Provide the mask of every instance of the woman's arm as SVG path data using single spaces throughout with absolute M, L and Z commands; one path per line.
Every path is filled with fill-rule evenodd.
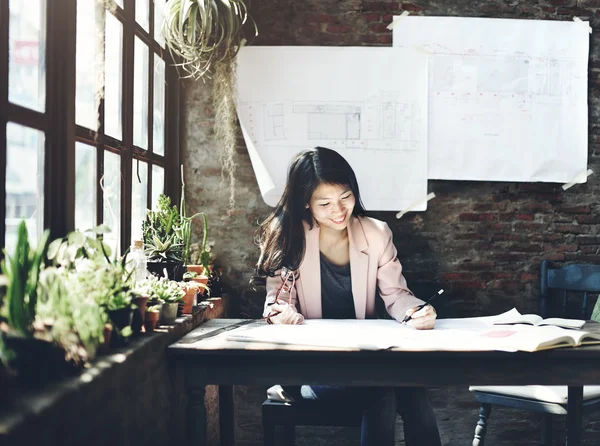
M 295 286 L 290 278 L 285 286 L 282 289 L 283 279 L 281 270 L 276 272 L 275 276 L 266 278 L 266 289 L 267 293 L 263 313 L 263 317 L 267 317 L 271 312 L 271 305 L 274 304 L 277 292 L 281 288 L 277 303 L 289 303 L 297 313 L 297 294 Z M 293 273 L 297 275 L 297 272 Z
M 384 236 L 384 247 L 378 262 L 377 283 L 381 297 L 389 314 L 396 320 L 401 321 L 405 316 L 408 310 L 424 303 L 423 301 L 415 297 L 408 287 L 405 279 L 402 273 L 402 267 L 397 257 L 397 251 L 393 243 L 392 233 L 386 223 L 383 230 Z

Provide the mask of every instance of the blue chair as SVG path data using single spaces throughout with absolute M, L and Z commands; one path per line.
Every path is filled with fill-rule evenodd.
M 542 261 L 540 268 L 540 316 L 545 317 L 572 317 L 589 320 L 593 307 L 594 299 L 600 292 L 600 265 L 574 264 L 559 268 L 551 268 L 549 261 Z M 489 417 L 493 405 L 500 405 L 544 414 L 541 437 L 543 445 L 552 445 L 552 420 L 554 415 L 566 415 L 568 402 L 566 386 L 473 386 L 469 389 L 474 392 L 476 400 L 481 404 L 478 422 L 475 431 L 473 446 L 483 446 Z M 583 410 L 600 409 L 600 386 L 583 386 Z M 558 295 L 558 302 L 550 298 Z M 575 298 L 581 299 L 578 304 Z

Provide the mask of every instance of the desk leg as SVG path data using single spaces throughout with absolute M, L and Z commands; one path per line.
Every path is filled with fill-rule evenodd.
M 576 387 L 568 387 L 567 428 L 567 446 L 581 446 L 581 441 L 582 418 L 583 400 L 583 387 L 580 386 Z
M 235 433 L 234 410 L 234 403 L 233 386 L 219 385 L 219 423 L 221 446 L 235 446 Z
M 207 417 L 205 405 L 205 386 L 201 386 L 197 387 L 188 388 L 187 423 L 187 441 L 189 446 L 207 446 Z

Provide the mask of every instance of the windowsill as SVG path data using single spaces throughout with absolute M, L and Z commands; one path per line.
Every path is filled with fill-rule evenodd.
M 153 333 L 136 335 L 125 347 L 110 350 L 107 354 L 99 354 L 94 361 L 77 375 L 53 382 L 40 389 L 32 390 L 14 391 L 0 412 L 0 439 L 21 428 L 33 418 L 42 417 L 63 402 L 67 402 L 76 395 L 85 392 L 101 391 L 106 388 L 110 388 L 110 384 L 123 379 L 133 364 L 143 364 L 147 356 L 154 356 L 157 362 L 162 360 L 156 355 L 163 355 L 166 363 L 166 351 L 167 347 L 208 319 L 224 316 L 224 298 L 214 298 L 203 302 L 194 308 L 193 314 L 177 318 L 175 324 L 158 328 Z M 127 383 L 122 385 L 127 390 Z

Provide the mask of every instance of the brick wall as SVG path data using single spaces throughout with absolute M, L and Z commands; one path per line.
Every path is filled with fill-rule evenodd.
M 429 295 L 442 285 L 447 293 L 436 305 L 440 317 L 491 314 L 517 306 L 521 311 L 537 311 L 538 267 L 541 260 L 600 262 L 599 203 L 600 178 L 596 174 L 585 184 L 563 191 L 559 184 L 429 181 L 429 191 L 437 194 L 426 212 L 408 214 L 398 221 L 391 212 L 374 213 L 374 217 L 384 220 L 391 226 L 408 283 L 418 295 Z M 252 12 L 260 33 L 253 43 L 257 45 L 279 45 L 390 46 L 392 41 L 391 32 L 384 28 L 394 15 L 406 9 L 413 14 L 452 16 L 569 20 L 576 15 L 596 28 L 600 14 L 600 2 L 594 0 L 496 1 L 488 0 L 419 1 L 408 3 L 391 1 L 329 0 L 275 0 L 252 2 Z M 243 141 L 238 139 L 237 207 L 232 212 L 227 205 L 227 191 L 220 192 L 220 170 L 215 153 L 210 83 L 187 81 L 184 93 L 182 138 L 187 170 L 189 202 L 193 210 L 207 210 L 213 228 L 210 238 L 216 240 L 215 252 L 225 268 L 225 284 L 237 298 L 233 303 L 233 316 L 243 313 L 253 317 L 259 316 L 264 292 L 250 290 L 248 283 L 258 252 L 251 240 L 258 223 L 267 216 L 269 209 L 262 201 Z M 477 418 L 477 408 L 466 389 L 435 389 L 434 400 L 446 445 L 467 444 Z M 492 415 L 490 445 L 533 444 L 538 425 L 536 416 L 500 411 Z M 589 81 L 589 167 L 600 173 L 600 126 L 595 119 L 600 113 L 600 63 L 597 32 L 591 35 Z M 261 440 L 259 405 L 265 389 L 241 388 L 238 392 L 239 437 L 244 445 L 259 445 Z M 342 438 L 338 444 L 351 444 L 352 434 L 331 436 L 324 431 L 322 444 L 334 444 L 332 438 Z M 320 444 L 314 436 L 301 437 L 298 444 Z M 585 440 L 594 443 L 595 425 L 590 425 Z

